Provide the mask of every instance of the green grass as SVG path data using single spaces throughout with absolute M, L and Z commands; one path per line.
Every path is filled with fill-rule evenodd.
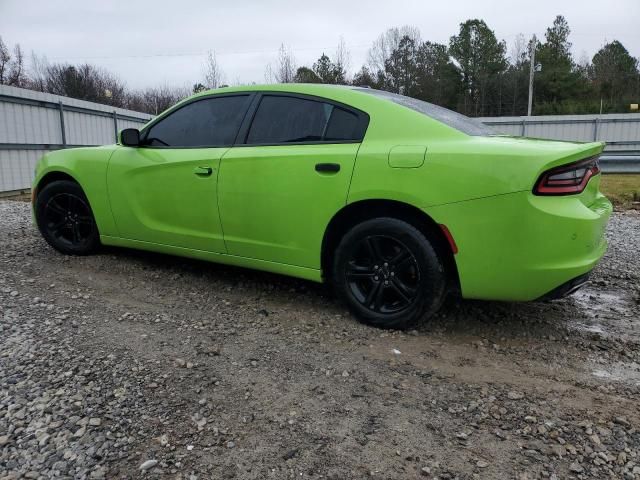
M 600 189 L 611 201 L 618 209 L 640 208 L 640 174 L 604 174 L 601 180 Z

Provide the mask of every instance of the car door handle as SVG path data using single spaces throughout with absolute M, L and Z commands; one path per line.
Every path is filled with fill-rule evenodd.
M 199 166 L 194 169 L 194 174 L 198 175 L 199 176 L 210 176 L 213 172 L 213 168 L 208 166 Z
M 341 168 L 339 164 L 333 163 L 319 163 L 315 165 L 315 169 L 317 172 L 328 173 L 335 173 L 339 172 L 340 168 Z

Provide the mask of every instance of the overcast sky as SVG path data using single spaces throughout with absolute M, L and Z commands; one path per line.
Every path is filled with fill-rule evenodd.
M 192 85 L 203 77 L 203 65 L 207 49 L 215 50 L 227 83 L 263 83 L 266 63 L 273 62 L 281 43 L 291 47 L 298 65 L 311 64 L 323 51 L 331 56 L 342 35 L 351 54 L 351 72 L 358 70 L 366 59 L 367 51 L 374 39 L 389 27 L 409 24 L 419 28 L 423 39 L 444 43 L 458 31 L 459 23 L 470 18 L 483 18 L 500 39 L 504 39 L 509 49 L 518 33 L 542 36 L 557 14 L 565 15 L 572 30 L 571 37 L 575 59 L 586 53 L 590 57 L 607 41 L 619 39 L 635 57 L 640 56 L 640 0 L 535 0 L 517 2 L 513 0 L 453 0 L 445 1 L 367 0 L 355 2 L 326 0 L 315 2 L 301 0 L 227 1 L 126 0 L 0 0 L 0 35 L 9 46 L 19 42 L 25 51 L 45 55 L 50 62 L 88 62 L 102 66 L 117 74 L 132 88 L 166 84 L 179 86 Z

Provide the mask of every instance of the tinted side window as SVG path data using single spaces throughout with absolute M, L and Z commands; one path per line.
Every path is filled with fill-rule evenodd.
M 153 146 L 191 147 L 202 146 L 221 146 L 233 144 L 234 140 L 247 106 L 248 94 L 239 96 L 228 96 L 208 98 L 191 103 L 173 112 L 150 128 L 146 137 L 146 143 Z
M 247 139 L 247 144 L 271 144 L 297 142 L 320 141 L 322 139 L 333 107 L 329 104 L 300 98 L 280 96 L 264 96 L 261 101 L 253 120 Z
M 363 137 L 362 126 L 362 122 L 360 122 L 359 118 L 355 113 L 344 110 L 338 107 L 334 107 L 325 134 L 325 141 L 338 140 L 338 141 L 353 140 L 359 140 Z

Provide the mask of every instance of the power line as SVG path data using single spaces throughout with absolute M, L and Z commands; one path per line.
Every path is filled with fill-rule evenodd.
M 134 55 L 129 55 L 77 56 L 61 56 L 47 57 L 53 60 L 61 60 L 84 59 L 90 60 L 105 59 L 126 59 L 166 57 L 199 57 L 206 56 L 209 51 L 203 51 L 199 52 L 165 53 L 158 53 Z M 252 50 L 230 51 L 225 52 L 215 49 L 211 49 L 218 56 L 243 55 L 262 54 L 277 54 L 279 50 Z M 330 51 L 336 45 L 329 47 L 307 47 L 290 49 L 293 53 L 305 51 Z M 356 45 L 347 46 L 347 49 L 350 50 L 369 47 L 369 44 L 360 44 Z

